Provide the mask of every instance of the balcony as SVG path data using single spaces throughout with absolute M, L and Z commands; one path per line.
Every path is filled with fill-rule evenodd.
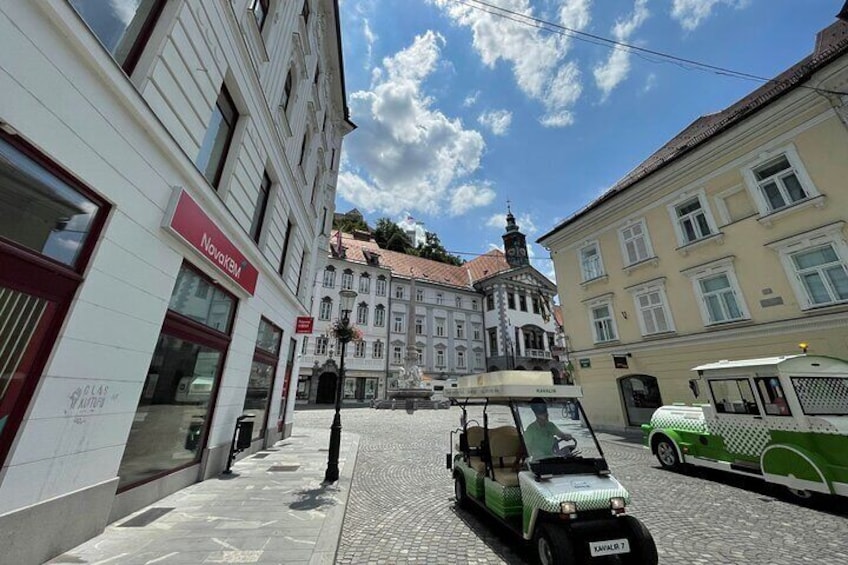
M 523 356 L 526 357 L 536 359 L 551 359 L 551 353 L 550 351 L 535 349 L 526 349 Z

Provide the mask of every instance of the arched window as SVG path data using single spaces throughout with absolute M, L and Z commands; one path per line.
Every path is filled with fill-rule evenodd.
M 333 300 L 329 297 L 324 297 L 321 302 L 319 310 L 319 320 L 329 320 L 332 314 Z
M 342 274 L 341 283 L 341 288 L 344 290 L 353 290 L 353 272 L 349 269 L 345 269 Z
M 323 286 L 326 288 L 333 288 L 335 283 L 335 267 L 329 266 L 325 268 L 323 276 Z
M 361 302 L 357 308 L 357 324 L 362 325 L 368 325 L 368 306 L 366 302 Z
M 385 327 L 385 306 L 379 304 L 375 309 L 374 325 L 378 327 Z

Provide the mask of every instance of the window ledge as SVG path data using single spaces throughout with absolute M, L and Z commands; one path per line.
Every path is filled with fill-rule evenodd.
M 587 288 L 595 283 L 602 282 L 608 282 L 608 274 L 604 274 L 597 277 L 590 279 L 582 281 L 580 284 L 583 288 Z
M 656 255 L 648 258 L 626 266 L 623 269 L 628 276 L 634 271 L 646 266 L 650 266 L 657 267 L 659 263 L 659 259 Z
M 643 341 L 658 340 L 664 339 L 676 336 L 677 334 L 676 330 L 668 330 L 670 331 L 659 332 L 648 334 L 642 336 Z
M 614 340 L 602 341 L 594 341 L 593 343 L 596 345 L 603 346 L 619 344 L 621 340 L 617 339 L 612 339 Z
M 279 119 L 278 122 L 280 124 L 284 137 L 292 137 L 292 130 L 288 118 L 285 107 L 281 104 L 278 108 Z
M 848 304 L 848 300 L 843 300 L 839 301 L 836 301 L 825 304 L 808 305 L 801 307 L 802 312 L 811 312 L 829 308 L 835 308 L 844 307 Z
M 255 15 L 252 10 L 248 9 L 247 12 L 249 21 L 246 26 L 245 34 L 248 38 L 248 42 L 251 48 L 255 53 L 259 62 L 264 63 L 269 62 L 270 58 L 266 48 L 265 42 L 257 21 Z M 266 15 L 266 25 L 268 18 Z
M 771 227 L 774 221 L 779 219 L 785 216 L 810 207 L 823 208 L 826 203 L 826 198 L 823 194 L 817 196 L 808 198 L 765 215 L 761 216 L 757 221 L 762 225 L 766 227 Z
M 712 242 L 718 245 L 724 244 L 724 232 L 718 232 L 711 235 L 689 243 L 685 245 L 678 247 L 677 250 L 682 256 L 687 256 L 690 251 Z
M 721 322 L 709 323 L 704 326 L 707 331 L 721 330 L 729 328 L 744 326 L 753 324 L 753 320 L 750 318 L 743 318 L 745 319 L 732 320 Z

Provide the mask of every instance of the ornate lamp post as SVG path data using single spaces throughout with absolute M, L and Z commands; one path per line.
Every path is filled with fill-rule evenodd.
M 338 461 L 340 448 L 341 430 L 340 412 L 344 374 L 344 362 L 346 346 L 354 337 L 356 329 L 351 326 L 349 318 L 357 293 L 351 290 L 341 290 L 340 295 L 340 308 L 341 316 L 332 333 L 340 343 L 340 364 L 339 373 L 336 384 L 335 399 L 335 413 L 331 429 L 328 462 L 324 480 L 325 483 L 332 483 L 337 481 L 339 477 Z

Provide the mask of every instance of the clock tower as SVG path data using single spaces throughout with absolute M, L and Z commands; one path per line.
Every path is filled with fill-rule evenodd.
M 506 218 L 507 222 L 506 229 L 506 233 L 502 235 L 504 245 L 504 249 L 507 261 L 511 268 L 525 266 L 529 264 L 525 235 L 519 231 L 519 228 L 511 211 L 509 203 L 508 204 L 508 212 Z

